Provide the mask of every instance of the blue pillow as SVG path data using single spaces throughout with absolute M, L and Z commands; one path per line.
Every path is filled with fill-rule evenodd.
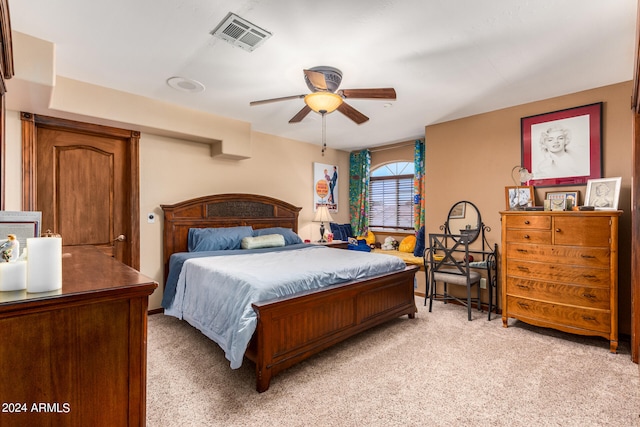
M 340 226 L 342 229 L 344 238 L 340 240 L 348 241 L 348 238 L 353 237 L 355 237 L 352 230 L 351 224 L 347 223 L 348 224 L 343 224 Z
M 333 236 L 335 240 L 346 240 L 342 238 L 342 230 L 339 224 L 331 222 L 330 225 L 331 233 L 333 233 Z
M 425 241 L 425 229 L 423 225 L 419 230 L 416 236 L 416 243 L 414 251 L 414 256 L 417 257 L 422 257 L 424 256 L 424 252 L 426 248 Z
M 285 246 L 295 244 L 302 243 L 302 239 L 290 228 L 278 227 L 270 227 L 272 228 L 257 229 L 252 231 L 254 237 L 265 235 L 275 234 L 279 234 L 283 236 L 285 241 Z
M 352 228 L 350 224 L 344 224 L 330 223 L 331 231 L 334 236 L 334 240 L 348 241 L 348 237 L 354 237 L 353 235 Z
M 216 228 L 193 228 L 189 229 L 188 240 L 188 252 L 208 251 L 238 249 L 241 249 L 241 242 L 244 237 L 251 237 L 253 233 L 252 226 L 237 226 L 239 227 Z

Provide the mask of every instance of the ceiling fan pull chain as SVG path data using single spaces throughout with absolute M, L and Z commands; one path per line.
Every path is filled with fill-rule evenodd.
M 323 157 L 326 149 L 326 112 L 322 112 L 322 155 Z

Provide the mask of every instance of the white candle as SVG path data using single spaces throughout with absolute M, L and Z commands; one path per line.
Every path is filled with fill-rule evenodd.
M 9 291 L 22 290 L 26 289 L 27 277 L 27 263 L 24 261 L 16 261 L 14 262 L 0 262 L 0 291 Z
M 62 239 L 59 237 L 42 237 L 38 238 L 27 238 L 27 292 L 31 293 L 51 291 L 62 288 Z

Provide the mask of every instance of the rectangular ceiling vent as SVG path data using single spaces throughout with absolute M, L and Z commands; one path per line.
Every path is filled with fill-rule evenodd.
M 231 44 L 250 52 L 254 50 L 267 40 L 272 34 L 265 30 L 230 12 L 226 17 L 210 34 Z

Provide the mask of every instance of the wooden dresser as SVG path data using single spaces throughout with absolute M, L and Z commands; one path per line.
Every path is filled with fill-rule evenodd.
M 157 286 L 155 282 L 129 267 L 101 253 L 92 247 L 63 247 L 63 287 L 57 291 L 29 294 L 24 291 L 0 292 L 0 425 L 23 426 L 143 426 L 146 421 L 146 354 L 148 297 Z
M 520 211 L 502 212 L 502 314 L 503 326 L 507 328 L 510 317 L 535 325 L 583 335 L 601 336 L 610 340 L 610 351 L 616 353 L 618 343 L 617 293 L 618 263 L 618 221 L 621 211 L 546 211 L 542 212 Z

